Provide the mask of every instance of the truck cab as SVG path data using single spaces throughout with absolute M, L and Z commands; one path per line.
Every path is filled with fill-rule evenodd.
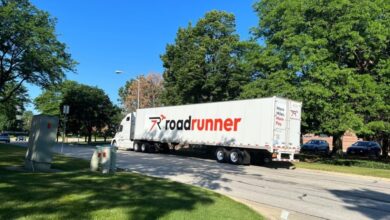
M 133 145 L 134 138 L 135 122 L 136 114 L 137 113 L 134 112 L 127 114 L 122 120 L 118 127 L 117 131 L 114 137 L 111 142 L 111 145 L 123 150 L 133 150 L 134 144 Z

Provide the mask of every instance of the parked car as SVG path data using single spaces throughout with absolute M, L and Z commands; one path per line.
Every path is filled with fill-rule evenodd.
M 8 134 L 6 133 L 1 133 L 0 136 L 0 142 L 10 143 L 10 138 Z
M 26 141 L 26 140 L 25 136 L 17 136 L 16 139 L 16 141 L 21 142 Z
M 329 145 L 327 141 L 323 140 L 318 140 L 314 139 L 307 142 L 301 146 L 301 153 L 305 153 L 324 154 L 328 154 L 329 152 Z
M 347 150 L 347 155 L 352 156 L 362 156 L 375 157 L 379 157 L 381 154 L 381 148 L 379 144 L 379 143 L 372 141 L 358 141 L 351 145 Z

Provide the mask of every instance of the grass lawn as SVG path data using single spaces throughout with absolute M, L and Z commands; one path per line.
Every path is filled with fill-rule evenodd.
M 114 175 L 105 175 L 88 172 L 89 163 L 88 161 L 55 155 L 53 167 L 65 171 L 58 173 L 33 173 L 10 171 L 4 168 L 8 166 L 17 166 L 22 164 L 27 149 L 4 144 L 0 144 L 0 219 L 129 219 L 264 219 L 260 215 L 251 209 L 226 197 L 208 190 L 162 179 L 143 176 L 137 174 L 120 172 Z
M 387 178 L 390 178 L 390 163 L 386 162 L 376 161 L 363 160 L 353 159 L 318 159 L 311 162 L 298 162 L 293 164 L 298 168 L 304 168 L 308 169 L 328 171 L 354 174 L 368 176 Z

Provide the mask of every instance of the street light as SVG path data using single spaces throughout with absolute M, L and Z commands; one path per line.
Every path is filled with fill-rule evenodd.
M 137 79 L 135 79 L 137 82 L 137 109 L 139 109 L 140 105 L 140 80 L 137 76 Z M 125 72 L 121 70 L 120 70 L 115 70 L 116 75 L 117 74 L 121 74 Z
M 69 113 L 69 109 L 70 109 L 69 105 L 65 105 L 63 106 L 63 110 L 64 120 L 63 118 L 64 124 L 63 131 L 62 140 L 61 153 L 63 152 L 63 148 L 65 139 L 66 128 L 67 116 Z
M 136 79 L 138 83 L 137 88 L 137 109 L 139 109 L 140 94 L 140 82 L 139 78 L 137 79 Z

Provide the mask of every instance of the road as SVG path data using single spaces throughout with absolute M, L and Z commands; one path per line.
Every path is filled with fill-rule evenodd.
M 286 169 L 274 169 L 257 166 L 238 166 L 227 164 L 220 164 L 213 160 L 200 159 L 161 154 L 149 154 L 130 151 L 118 151 L 117 166 L 132 171 L 147 175 L 165 178 L 184 183 L 207 188 L 217 192 L 234 198 L 247 204 L 265 214 L 269 219 L 280 219 L 281 215 L 288 216 L 288 219 L 329 219 L 342 220 L 351 219 L 355 220 L 362 219 L 390 220 L 390 181 L 383 179 L 314 171 L 299 169 L 292 170 Z M 63 153 L 70 156 L 90 159 L 94 148 L 71 146 L 65 146 Z M 60 152 L 62 147 L 56 146 L 53 151 Z

